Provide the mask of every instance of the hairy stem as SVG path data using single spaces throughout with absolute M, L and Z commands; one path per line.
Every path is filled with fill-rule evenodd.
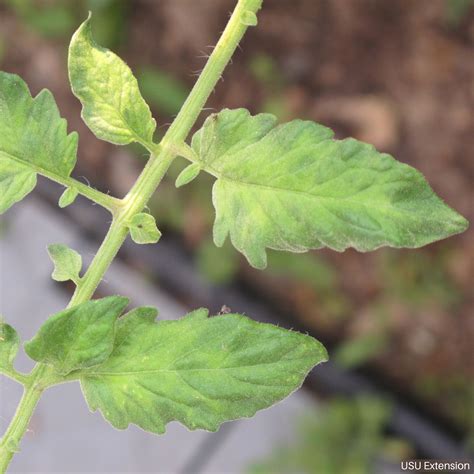
M 122 202 L 120 199 L 110 196 L 87 185 L 69 176 L 64 176 L 34 165 L 33 163 L 28 163 L 28 167 L 32 169 L 37 173 L 65 187 L 73 188 L 80 194 L 92 201 L 100 205 L 108 210 L 113 214 L 122 206 Z M 3 153 L 5 155 L 10 159 L 17 162 L 23 166 L 23 161 L 18 159 L 14 156 L 9 154 Z
M 121 208 L 122 204 L 122 200 L 109 195 L 95 189 L 73 178 L 69 177 L 67 178 L 62 178 L 62 181 L 56 180 L 56 181 L 63 185 L 63 186 L 73 188 L 80 194 L 92 201 L 108 210 L 113 214 L 115 214 Z M 48 179 L 54 179 L 50 177 Z
M 142 211 L 160 183 L 199 116 L 205 104 L 220 78 L 248 27 L 243 19 L 247 12 L 256 13 L 260 8 L 263 0 L 239 0 L 237 5 L 220 39 L 194 87 L 179 113 L 160 144 L 153 152 L 150 159 L 132 188 L 124 199 L 113 205 L 114 219 L 104 240 L 70 302 L 69 307 L 85 302 L 92 297 L 96 289 L 129 233 L 128 224 L 134 215 Z M 0 444 L 0 472 L 4 473 L 25 431 L 43 389 L 37 388 L 46 385 L 46 381 L 53 378 L 52 369 L 42 364 L 37 364 L 31 375 L 30 382 L 26 387 L 24 396 L 11 423 Z M 88 192 L 93 201 L 92 195 Z
M 60 177 L 54 174 L 41 171 L 41 174 L 49 179 L 58 183 L 66 187 L 69 187 L 74 189 L 80 194 L 92 201 L 108 210 L 114 215 L 122 206 L 122 201 L 119 199 L 111 196 L 93 188 L 71 177 Z
M 82 279 L 69 303 L 68 308 L 86 301 L 91 298 L 100 281 L 118 252 L 128 234 L 128 229 L 119 219 L 115 218 L 112 223 L 100 247 L 86 273 Z
M 23 395 L 13 419 L 0 442 L 0 472 L 4 473 L 16 452 L 18 452 L 20 442 L 26 431 L 32 415 L 45 387 L 37 383 L 33 379 L 30 383 L 26 383 Z M 34 370 L 35 375 L 41 376 L 45 372 L 46 366 L 36 366 Z

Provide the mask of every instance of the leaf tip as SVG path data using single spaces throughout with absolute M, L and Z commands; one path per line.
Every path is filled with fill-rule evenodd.
M 465 217 L 458 213 L 457 212 L 456 232 L 457 233 L 462 233 L 466 231 L 470 226 L 470 224 L 469 220 L 465 218 Z
M 71 280 L 77 285 L 80 280 L 79 274 L 82 268 L 82 258 L 80 254 L 66 245 L 62 244 L 50 244 L 47 248 L 48 254 L 53 263 L 54 267 L 51 277 L 56 281 L 61 282 Z
M 189 183 L 195 179 L 199 174 L 201 170 L 201 167 L 199 163 L 193 163 L 184 169 L 183 169 L 177 178 L 175 182 L 176 188 L 179 188 Z
M 64 208 L 68 206 L 74 202 L 77 197 L 79 193 L 78 192 L 75 188 L 66 188 L 65 190 L 60 197 L 58 203 L 59 208 Z
M 91 38 L 92 34 L 91 27 L 92 13 L 93 12 L 89 10 L 86 18 L 79 26 L 73 35 L 71 39 L 71 44 L 73 44 L 75 40 L 77 40 L 78 37 L 83 34 Z
M 319 360 L 317 363 L 317 364 L 327 362 L 329 361 L 329 354 L 325 346 L 320 343 L 317 341 L 315 342 L 318 342 L 318 350 L 320 359 Z
M 182 319 L 186 318 L 188 320 L 204 320 L 208 318 L 209 316 L 209 312 L 207 308 L 199 308 L 197 309 L 192 311 L 187 314 Z
M 107 301 L 110 301 L 112 307 L 113 306 L 114 306 L 119 314 L 127 307 L 130 301 L 129 298 L 123 296 L 117 295 L 113 295 L 101 299 L 95 300 L 93 301 L 102 302 L 102 304 Z
M 255 269 L 262 270 L 266 269 L 268 263 L 267 260 L 267 256 L 265 248 L 259 249 L 261 250 L 255 249 L 251 252 L 246 252 L 243 248 L 243 250 L 237 249 L 244 254 L 249 264 Z

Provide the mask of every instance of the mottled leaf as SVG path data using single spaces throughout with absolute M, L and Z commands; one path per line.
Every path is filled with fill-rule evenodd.
M 222 111 L 209 117 L 201 130 L 193 136 L 192 146 L 199 157 L 202 168 L 217 177 L 213 190 L 213 201 L 216 211 L 214 230 L 214 242 L 220 247 L 229 234 L 234 246 L 258 269 L 266 266 L 266 248 L 298 252 L 325 247 L 340 251 L 352 247 L 360 251 L 370 251 L 382 246 L 416 248 L 463 231 L 467 226 L 467 221 L 444 203 L 433 191 L 421 173 L 409 166 L 398 162 L 388 154 L 379 153 L 371 146 L 353 139 L 335 140 L 330 129 L 312 122 L 296 120 L 276 127 L 276 118 L 268 114 L 251 115 L 244 109 Z
M 230 314 L 208 318 L 206 310 L 197 310 L 180 320 L 153 322 L 153 314 L 131 314 L 118 320 L 115 348 L 111 355 L 103 364 L 80 372 L 80 379 L 84 394 L 92 411 L 99 409 L 107 420 L 116 428 L 125 429 L 131 422 L 148 431 L 162 434 L 168 422 L 176 420 L 191 429 L 217 430 L 221 423 L 237 418 L 253 416 L 256 411 L 268 407 L 287 396 L 300 386 L 309 370 L 315 365 L 328 359 L 324 346 L 311 337 L 267 324 L 258 323 L 240 315 Z
M 140 93 L 137 81 L 129 67 L 119 57 L 109 50 L 96 44 L 92 37 L 90 16 L 79 28 L 73 36 L 69 50 L 69 76 L 73 92 L 83 105 L 82 114 L 83 119 L 96 136 L 101 139 L 119 145 L 124 145 L 135 141 L 145 144 L 151 144 L 156 125 L 149 108 Z
M 68 177 L 74 167 L 76 159 L 78 137 L 76 133 L 67 134 L 67 122 L 60 117 L 58 108 L 50 91 L 44 90 L 33 99 L 25 82 L 18 75 L 0 72 L 0 213 L 4 212 L 16 202 L 21 200 L 35 187 L 37 173 L 50 177 Z
M 115 334 L 115 322 L 128 303 L 128 298 L 113 296 L 86 302 L 60 312 L 52 316 L 43 324 L 38 332 L 31 341 L 25 343 L 25 351 L 33 360 L 51 365 L 60 374 L 65 375 L 76 369 L 91 367 L 106 361 L 113 349 Z

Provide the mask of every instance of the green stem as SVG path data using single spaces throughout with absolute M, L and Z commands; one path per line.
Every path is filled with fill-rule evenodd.
M 164 143 L 179 143 L 184 141 L 199 116 L 216 84 L 233 55 L 238 45 L 242 39 L 248 27 L 243 20 L 247 12 L 256 13 L 261 7 L 263 0 L 240 0 L 237 5 L 221 37 L 193 89 L 183 106 L 184 113 L 178 115 L 165 136 Z
M 183 144 L 189 133 L 196 122 L 210 95 L 211 94 L 244 35 L 248 27 L 242 20 L 247 12 L 256 13 L 261 7 L 263 0 L 239 0 L 237 5 L 228 23 L 198 80 L 179 113 L 164 137 L 160 144 L 161 152 L 155 159 L 151 159 L 148 166 L 143 172 L 128 194 L 125 199 L 132 213 L 140 212 L 149 200 L 161 180 L 162 174 L 162 162 L 170 163 L 180 150 L 187 149 Z
M 128 234 L 128 229 L 119 219 L 115 218 L 112 223 L 99 249 L 89 267 L 86 273 L 82 279 L 67 307 L 71 307 L 86 301 L 91 298 L 103 276 L 118 252 Z
M 109 195 L 95 189 L 70 177 L 60 179 L 55 181 L 64 186 L 72 188 L 76 190 L 80 194 L 92 201 L 108 210 L 114 215 L 122 206 L 122 200 Z M 54 178 L 48 177 L 50 179 L 54 180 Z
M 178 144 L 174 144 L 173 147 L 174 151 L 176 155 L 185 158 L 193 163 L 197 163 L 199 162 L 199 158 L 197 154 L 193 149 L 192 147 L 187 144 L 183 142 L 184 143 Z
M 8 466 L 15 453 L 18 452 L 20 442 L 26 431 L 30 420 L 36 406 L 46 386 L 35 383 L 33 379 L 31 382 L 26 384 L 22 398 L 17 408 L 15 415 L 12 420 L 0 443 L 0 472 L 5 473 Z M 41 366 L 36 366 L 34 370 L 39 379 L 44 371 Z
M 14 380 L 23 385 L 27 384 L 28 376 L 19 372 L 12 368 L 8 368 L 4 367 L 0 369 L 0 375 L 4 375 L 8 377 L 13 380 Z
M 184 141 L 197 120 L 205 104 L 215 87 L 248 27 L 243 18 L 249 13 L 256 13 L 260 8 L 263 0 L 239 0 L 237 5 L 219 41 L 194 87 L 179 113 L 160 144 L 154 149 L 150 159 L 132 188 L 122 201 L 115 202 L 114 198 L 107 197 L 107 207 L 113 209 L 114 219 L 104 240 L 71 300 L 69 307 L 85 302 L 92 297 L 96 289 L 129 233 L 128 223 L 135 214 L 142 211 L 162 180 L 174 158 L 183 147 Z M 0 464 L 0 473 L 4 473 L 25 431 L 43 389 L 37 387 L 48 385 L 47 381 L 56 380 L 48 366 L 39 363 L 30 375 L 24 396 L 12 421 L 0 444 L 0 453 L 2 457 Z M 84 186 L 88 191 L 82 188 L 77 190 L 92 199 L 91 188 Z M 105 201 L 98 203 L 103 205 Z
M 80 194 L 92 201 L 100 205 L 108 210 L 113 214 L 122 207 L 122 201 L 114 197 L 110 196 L 87 185 L 78 181 L 70 176 L 62 176 L 58 174 L 40 167 L 36 166 L 32 163 L 28 163 L 28 167 L 32 169 L 37 173 L 65 187 L 73 188 Z M 10 159 L 17 162 L 22 165 L 25 163 L 12 155 L 4 153 Z
M 240 0 L 237 5 L 215 49 L 211 55 L 202 73 L 175 120 L 167 132 L 162 141 L 156 148 L 157 155 L 152 154 L 150 159 L 134 185 L 124 199 L 124 205 L 114 220 L 104 241 L 71 301 L 70 306 L 83 302 L 90 298 L 93 294 L 110 264 L 118 252 L 128 233 L 127 224 L 134 215 L 142 211 L 160 183 L 173 160 L 180 150 L 187 149 L 183 144 L 190 131 L 241 40 L 248 26 L 242 22 L 243 15 L 249 11 L 256 13 L 261 8 L 262 0 Z

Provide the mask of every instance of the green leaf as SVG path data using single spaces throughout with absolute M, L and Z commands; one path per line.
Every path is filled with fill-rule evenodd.
M 189 183 L 195 179 L 199 175 L 201 168 L 199 163 L 193 163 L 182 170 L 176 180 L 175 185 L 178 188 L 183 186 Z
M 371 251 L 383 246 L 416 248 L 463 231 L 467 228 L 468 222 L 436 196 L 421 173 L 407 165 L 398 162 L 389 155 L 378 152 L 371 146 L 352 139 L 334 140 L 330 129 L 312 122 L 296 120 L 276 127 L 276 118 L 267 114 L 252 116 L 244 109 L 222 111 L 209 117 L 201 130 L 193 136 L 192 146 L 198 155 L 202 168 L 217 177 L 213 190 L 213 200 L 216 211 L 214 238 L 216 245 L 221 246 L 229 234 L 233 244 L 257 269 L 266 267 L 266 248 L 298 252 L 326 247 L 339 251 L 352 247 L 360 251 Z
M 190 429 L 217 430 L 221 423 L 238 418 L 253 416 L 256 411 L 268 407 L 287 396 L 300 386 L 309 370 L 315 365 L 327 359 L 327 353 L 320 343 L 308 336 L 269 325 L 255 322 L 241 315 L 231 314 L 207 318 L 207 311 L 200 309 L 179 320 L 153 322 L 151 315 L 145 318 L 135 314 L 121 318 L 117 321 L 117 333 L 114 351 L 104 364 L 80 372 L 81 385 L 91 411 L 99 410 L 115 428 L 124 429 L 131 423 L 153 433 L 164 433 L 167 422 L 178 420 Z
M 91 367 L 106 361 L 113 349 L 116 320 L 128 303 L 128 298 L 113 296 L 91 301 L 67 309 L 52 316 L 43 324 L 38 332 L 31 341 L 25 343 L 25 351 L 33 360 L 51 365 L 60 374 L 65 375 L 76 369 Z
M 67 188 L 63 193 L 60 198 L 58 204 L 60 208 L 64 208 L 68 206 L 74 202 L 77 197 L 79 193 L 75 188 Z
M 48 246 L 48 252 L 50 257 L 54 264 L 54 270 L 52 274 L 53 279 L 61 282 L 71 280 L 77 284 L 79 283 L 80 279 L 79 274 L 82 268 L 82 258 L 79 253 L 65 245 L 61 244 L 53 244 Z
M 78 137 L 76 133 L 67 134 L 67 122 L 60 117 L 58 108 L 50 91 L 44 90 L 33 99 L 25 82 L 17 75 L 0 72 L 0 213 L 4 212 L 15 203 L 22 199 L 33 190 L 36 184 L 36 173 L 52 177 L 56 176 L 68 177 L 74 167 L 76 159 Z
M 11 326 L 5 323 L 0 321 L 0 368 L 8 369 L 12 369 L 14 360 L 18 351 L 19 343 L 19 337 L 15 329 Z
M 119 57 L 109 50 L 101 47 L 96 44 L 92 38 L 90 17 L 82 24 L 73 36 L 69 50 L 69 75 L 73 92 L 83 105 L 82 116 L 87 125 L 98 138 L 119 145 L 124 145 L 135 141 L 148 146 L 152 142 L 156 124 L 146 103 L 140 93 L 137 81 L 129 67 Z
M 161 236 L 161 232 L 157 228 L 155 219 L 152 215 L 145 213 L 139 213 L 135 214 L 131 220 L 129 227 L 131 236 L 133 241 L 139 244 L 150 244 L 158 242 Z
M 192 311 L 186 314 L 183 318 L 183 319 L 192 320 L 190 319 L 197 320 L 206 320 L 209 316 L 209 311 L 205 308 L 199 308 L 197 309 Z

